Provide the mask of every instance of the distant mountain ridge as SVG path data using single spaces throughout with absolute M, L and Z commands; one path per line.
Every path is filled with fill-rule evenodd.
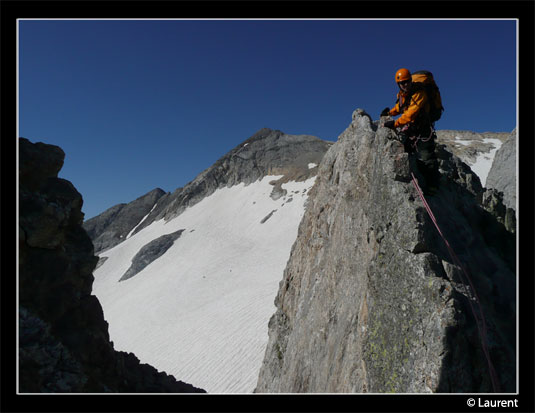
M 168 193 L 157 187 L 133 201 L 112 206 L 97 216 L 85 221 L 83 225 L 93 241 L 96 254 L 114 246 L 121 242 L 129 235 L 136 233 L 156 220 L 163 218 L 168 220 L 181 213 L 186 207 L 194 204 L 218 188 L 234 185 L 239 182 L 250 183 L 268 174 L 283 174 L 284 178 L 274 185 L 273 197 L 283 193 L 279 190 L 281 183 L 290 179 L 304 180 L 314 172 L 308 168 L 309 163 L 319 165 L 322 155 L 333 143 L 308 135 L 288 135 L 278 130 L 263 128 L 223 156 L 184 187 Z M 437 130 L 438 142 L 443 144 L 455 155 L 471 166 L 480 154 L 489 152 L 493 148 L 493 144 L 485 141 L 495 139 L 505 143 L 510 137 L 512 133 L 498 132 L 487 132 L 481 133 L 459 130 Z M 509 208 L 513 206 L 512 184 L 507 182 L 515 181 L 516 171 L 513 165 L 500 167 L 496 164 L 489 186 L 508 193 L 504 202 Z M 501 154 L 496 161 L 502 164 L 505 162 Z M 502 172 L 505 167 L 508 172 L 505 179 Z M 508 156 L 509 163 L 514 162 L 514 157 Z
M 323 156 L 332 143 L 310 135 L 292 135 L 268 128 L 263 128 L 223 156 L 189 183 L 169 194 L 158 188 L 127 204 L 119 204 L 84 222 L 84 227 L 94 242 L 96 254 L 114 246 L 123 241 L 133 229 L 132 236 L 155 221 L 163 218 L 167 221 L 177 216 L 186 208 L 195 204 L 219 188 L 228 187 L 241 183 L 250 184 L 267 175 L 284 175 L 278 181 L 273 183 L 273 197 L 282 196 L 281 184 L 290 180 L 303 181 L 314 175 Z M 142 217 L 147 217 L 141 222 Z
M 495 139 L 503 144 L 509 138 L 512 133 L 502 132 L 477 132 L 462 130 L 436 130 L 438 142 L 447 146 L 450 151 L 468 165 L 472 165 L 480 154 L 489 152 L 495 147 L 491 140 Z
M 84 228 L 92 239 L 96 253 L 110 248 L 116 245 L 125 239 L 128 235 L 152 209 L 159 199 L 166 194 L 162 189 L 157 188 L 129 203 L 123 203 L 113 206 L 97 216 L 83 222 Z

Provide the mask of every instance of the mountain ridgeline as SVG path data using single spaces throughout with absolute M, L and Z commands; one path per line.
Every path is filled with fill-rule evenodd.
M 84 227 L 90 235 L 95 245 L 95 252 L 99 253 L 116 245 L 125 239 L 129 233 L 135 234 L 155 221 L 162 219 L 168 221 L 182 213 L 187 207 L 192 206 L 218 189 L 242 183 L 249 184 L 267 175 L 282 175 L 282 177 L 273 183 L 272 198 L 280 197 L 285 193 L 280 184 L 290 181 L 303 181 L 316 174 L 317 168 L 310 168 L 310 164 L 319 165 L 324 154 L 332 143 L 309 135 L 289 135 L 277 130 L 263 128 L 221 158 L 185 186 L 177 189 L 172 193 L 164 193 L 161 189 L 156 189 L 128 204 L 114 206 L 97 216 L 84 222 Z M 135 220 L 132 211 L 136 211 Z M 145 215 L 144 221 L 140 222 Z

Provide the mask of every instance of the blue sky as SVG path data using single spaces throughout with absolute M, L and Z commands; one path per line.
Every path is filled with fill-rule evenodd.
M 509 132 L 516 127 L 517 57 L 515 20 L 20 20 L 19 25 L 19 136 L 60 146 L 66 153 L 65 164 L 59 176 L 71 181 L 84 198 L 83 211 L 88 219 L 119 203 L 129 202 L 157 187 L 171 192 L 184 185 L 230 150 L 265 126 L 291 134 L 310 134 L 333 142 L 349 124 L 353 110 L 361 107 L 377 120 L 382 108 L 394 105 L 397 89 L 393 75 L 398 68 L 432 70 L 441 91 L 445 111 L 436 129 Z

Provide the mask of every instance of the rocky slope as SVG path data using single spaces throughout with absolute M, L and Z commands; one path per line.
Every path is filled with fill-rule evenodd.
M 124 203 L 113 206 L 97 216 L 90 219 L 84 222 L 83 226 L 92 240 L 96 253 L 110 248 L 116 245 L 125 239 L 128 235 L 153 208 L 160 198 L 166 194 L 162 189 L 157 188 L 127 204 Z
M 121 242 L 131 230 L 135 234 L 155 221 L 163 218 L 168 221 L 179 215 L 189 206 L 193 205 L 214 192 L 218 188 L 229 187 L 243 182 L 247 185 L 267 175 L 284 175 L 279 180 L 272 182 L 273 187 L 272 196 L 275 200 L 285 195 L 280 185 L 290 180 L 303 181 L 316 174 L 317 166 L 332 143 L 309 135 L 290 135 L 277 130 L 263 128 L 221 158 L 185 186 L 167 194 L 160 190 L 155 190 L 139 199 L 153 199 L 144 205 L 143 212 L 150 211 L 146 219 L 140 222 L 144 214 L 138 213 L 135 218 L 129 217 L 128 226 L 123 223 L 132 211 L 139 207 L 130 207 L 131 204 L 114 206 L 98 216 L 84 223 L 84 227 L 88 232 L 95 245 L 96 254 Z M 118 223 L 118 218 L 124 214 L 125 219 Z
M 62 166 L 65 154 L 59 147 L 40 143 L 32 143 L 26 139 L 19 138 L 19 370 L 20 375 L 19 388 L 20 393 L 63 392 L 204 392 L 146 364 L 141 364 L 134 354 L 115 351 L 108 335 L 108 324 L 104 319 L 99 300 L 91 294 L 94 270 L 97 260 L 93 253 L 93 246 L 89 237 L 83 228 L 82 197 L 70 182 L 56 176 Z
M 500 132 L 487 132 L 479 133 L 471 131 L 451 130 L 437 130 L 437 141 L 446 146 L 448 150 L 468 165 L 472 165 L 476 160 L 480 154 L 489 152 L 496 147 L 492 140 L 497 140 L 503 143 L 510 137 L 510 133 Z
M 516 143 L 518 138 L 516 128 L 510 135 L 496 154 L 491 168 L 487 177 L 486 186 L 490 188 L 494 188 L 503 193 L 504 204 L 509 208 L 516 210 Z
M 488 350 L 500 391 L 515 391 L 515 228 L 505 229 L 505 208 L 494 191 L 486 191 L 468 166 L 441 146 L 439 150 L 442 183 L 438 194 L 427 199 L 443 233 L 458 256 L 473 283 L 472 287 L 461 269 L 453 260 L 428 215 L 410 179 L 410 170 L 417 170 L 398 141 L 392 140 L 393 132 L 374 123 L 362 110 L 353 113 L 353 121 L 324 156 L 275 301 L 277 310 L 269 322 L 269 338 L 256 392 L 488 392 L 494 391 L 484 350 Z M 486 324 L 482 339 L 477 332 L 481 322 L 478 303 L 482 306 Z

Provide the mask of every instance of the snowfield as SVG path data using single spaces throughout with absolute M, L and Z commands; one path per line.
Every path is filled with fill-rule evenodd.
M 243 184 L 218 190 L 167 223 L 163 220 L 155 222 L 115 247 L 99 254 L 109 259 L 94 272 L 93 292 L 101 302 L 115 349 L 134 353 L 141 361 L 210 393 L 251 393 L 255 387 L 268 339 L 268 321 L 275 311 L 274 301 L 303 213 L 308 190 L 312 187 L 315 177 L 303 182 L 289 182 L 281 186 L 288 191 L 286 196 L 275 201 L 269 197 L 273 187 L 269 182 L 281 176 L 268 176 L 248 186 Z M 180 229 L 185 230 L 168 251 L 130 279 L 118 282 L 129 267 L 135 254 L 150 241 Z M 271 213 L 270 218 L 261 223 Z
M 499 150 L 503 143 L 497 139 L 484 138 L 483 141 L 485 143 L 492 143 L 494 147 L 490 152 L 484 153 L 479 154 L 476 160 L 473 165 L 470 165 L 471 169 L 477 174 L 481 181 L 482 186 L 484 187 L 486 183 L 486 180 L 492 166 L 493 161 L 497 151 Z
M 473 163 L 468 163 L 473 172 L 480 178 L 481 183 L 484 188 L 486 180 L 492 166 L 493 161 L 497 151 L 499 150 L 503 143 L 498 139 L 489 138 L 485 138 L 481 141 L 486 144 L 492 144 L 493 148 L 488 152 L 481 152 Z M 471 140 L 462 140 L 462 138 L 458 136 L 455 137 L 455 142 L 462 145 L 467 146 L 471 145 L 473 141 Z

